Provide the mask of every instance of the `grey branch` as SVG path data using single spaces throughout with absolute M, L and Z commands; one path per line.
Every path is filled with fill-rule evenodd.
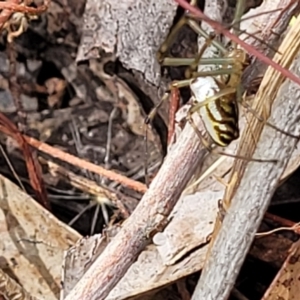
M 269 126 L 265 126 L 253 153 L 255 158 L 270 158 L 278 160 L 278 163 L 259 163 L 255 162 L 241 163 L 236 162 L 233 173 L 236 172 L 237 182 L 231 193 L 231 205 L 214 243 L 193 296 L 193 300 L 199 299 L 218 300 L 227 299 L 262 219 L 282 175 L 299 140 L 279 132 Z M 277 72 L 270 68 L 266 74 L 257 95 L 255 109 L 267 117 L 272 106 L 272 113 L 269 121 L 273 124 L 280 124 L 282 130 L 298 136 L 300 132 L 299 118 L 300 114 L 300 87 L 294 83 L 287 80 L 281 85 L 284 78 Z M 284 55 L 276 55 L 275 61 L 292 70 L 296 75 L 300 76 L 300 58 L 298 54 L 300 47 L 299 32 L 300 24 L 298 20 L 294 30 L 290 30 L 278 51 Z M 249 147 L 249 131 L 241 138 L 240 149 Z M 255 120 L 252 132 L 257 133 L 262 130 L 262 123 Z

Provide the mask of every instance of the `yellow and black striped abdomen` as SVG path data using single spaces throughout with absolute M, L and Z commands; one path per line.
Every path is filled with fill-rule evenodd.
M 208 133 L 214 142 L 218 145 L 223 147 L 228 146 L 231 142 L 239 137 L 238 110 L 238 105 L 235 99 L 231 97 L 225 96 L 211 101 L 207 104 L 200 108 L 199 112 L 205 127 Z M 235 94 L 231 96 L 235 97 Z

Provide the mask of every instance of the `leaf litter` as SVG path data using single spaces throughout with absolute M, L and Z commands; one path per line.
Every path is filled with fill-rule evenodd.
M 124 39 L 117 52 L 122 68 L 114 62 L 114 56 L 107 64 L 98 59 L 91 60 L 89 65 L 84 62 L 77 65 L 74 59 L 81 60 L 89 45 L 93 57 L 98 56 L 97 47 L 107 51 L 102 42 L 90 38 L 89 44 L 84 44 L 89 36 L 87 30 L 88 22 L 84 23 L 83 32 L 81 20 L 84 9 L 84 0 L 75 5 L 57 1 L 51 3 L 46 13 L 41 15 L 37 21 L 30 20 L 28 30 L 13 40 L 14 50 L 17 55 L 16 71 L 21 104 L 14 102 L 15 95 L 10 91 L 10 60 L 6 51 L 1 51 L 2 60 L 0 100 L 1 111 L 17 124 L 20 119 L 20 109 L 25 112 L 24 133 L 63 151 L 122 174 L 135 180 L 143 180 L 144 146 L 142 124 L 149 109 L 145 103 L 140 103 L 140 97 L 157 102 L 159 91 L 155 85 L 160 75 L 156 66 L 151 63 L 157 47 L 164 38 L 172 24 L 176 6 L 171 0 L 163 9 L 153 5 L 152 12 L 170 13 L 157 32 L 149 32 L 144 36 L 150 44 L 150 60 L 139 52 L 141 45 L 136 46 L 137 54 L 133 56 L 127 47 L 128 39 Z M 49 213 L 29 196 L 34 194 L 19 146 L 6 134 L 1 134 L 1 143 L 25 188 L 25 193 L 8 180 L 16 181 L 4 157 L 0 157 L 3 167 L 1 180 L 2 242 L 1 269 L 20 284 L 23 289 L 39 299 L 65 299 L 89 267 L 122 227 L 119 223 L 131 214 L 141 197 L 141 193 L 122 186 L 117 182 L 92 173 L 66 163 L 61 160 L 39 152 L 43 168 L 43 179 L 51 205 Z M 166 291 L 168 295 L 176 294 L 175 284 L 163 289 L 166 284 L 176 283 L 181 296 L 192 293 L 186 290 L 193 274 L 201 269 L 205 261 L 209 237 L 212 232 L 218 209 L 218 200 L 223 197 L 228 173 L 232 159 L 209 156 L 195 172 L 190 185 L 172 210 L 165 229 L 153 236 L 153 242 L 145 248 L 106 299 L 123 299 L 151 292 L 149 296 L 159 300 Z M 272 234 L 267 242 L 260 238 L 260 247 L 271 253 L 275 246 L 284 258 L 295 237 Z M 158 122 L 150 133 L 151 159 L 154 175 L 162 158 L 161 133 L 163 129 Z M 297 198 L 297 189 L 288 180 L 276 193 L 274 198 L 292 200 Z M 250 254 L 279 268 L 277 252 L 266 257 L 254 244 Z M 299 156 L 296 149 L 281 179 L 282 183 L 299 167 Z M 111 17 L 131 7 L 132 14 L 145 11 L 143 6 L 130 6 L 130 1 L 123 1 L 119 7 L 114 7 Z M 84 186 L 84 176 L 102 188 L 93 192 Z M 265 231 L 283 223 L 271 221 L 267 218 L 260 228 Z M 241 272 L 235 287 L 248 295 Z M 88 205 L 92 206 L 73 224 L 74 230 L 67 224 Z M 96 193 L 114 204 L 104 208 L 102 200 L 95 202 Z M 120 41 L 126 30 L 130 32 L 131 26 L 117 29 Z M 134 92 L 132 82 L 138 83 L 143 94 Z M 135 64 L 140 57 L 147 64 L 141 69 Z M 89 16 L 88 8 L 93 7 L 93 1 L 87 1 L 85 15 Z M 288 267 L 287 260 L 278 276 L 278 280 Z M 249 294 L 248 299 L 260 299 L 255 293 Z M 52 161 L 65 169 L 66 173 L 52 165 Z M 267 10 L 268 1 L 264 1 L 261 10 Z M 108 16 L 112 9 L 107 2 L 106 11 Z M 187 278 L 185 284 L 179 283 L 179 278 Z M 111 67 L 109 76 L 102 70 Z M 108 214 L 108 222 L 104 220 L 105 209 Z M 92 238 L 79 238 L 93 233 Z M 101 214 L 96 214 L 97 207 L 101 207 Z M 290 251 L 297 252 L 297 243 Z M 153 23 L 144 22 L 145 29 Z M 281 294 L 287 293 L 283 284 Z M 114 26 L 116 21 L 113 17 L 110 21 Z M 114 107 L 118 114 L 112 117 Z M 160 111 L 163 124 L 166 119 Z M 266 290 L 271 281 L 264 284 Z M 292 204 L 285 204 L 281 207 L 287 207 Z M 4 50 L 7 43 L 3 40 Z M 104 232 L 103 226 L 109 226 Z M 285 218 L 292 218 L 286 213 Z M 265 295 L 272 295 L 272 290 Z M 285 247 L 279 248 L 284 243 Z

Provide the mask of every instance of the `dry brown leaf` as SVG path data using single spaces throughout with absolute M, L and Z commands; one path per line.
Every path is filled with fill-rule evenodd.
M 58 298 L 60 290 L 61 274 L 61 269 L 63 258 L 63 251 L 67 249 L 71 246 L 80 238 L 79 234 L 55 218 L 35 201 L 7 179 L 0 175 L 0 254 L 1 258 L 0 263 L 0 268 L 9 275 L 14 274 L 14 278 L 32 295 L 38 298 L 53 300 Z
M 265 294 L 262 300 L 299 300 L 300 290 L 299 278 L 300 274 L 300 240 L 292 245 L 289 256 L 287 258 L 281 269 Z
M 164 231 L 155 235 L 152 242 L 157 246 L 157 249 L 161 256 L 164 266 L 173 265 L 189 252 L 208 243 L 208 238 L 213 229 L 218 210 L 218 200 L 223 197 L 222 191 L 211 191 L 207 190 L 202 192 L 197 192 L 193 194 L 182 197 L 174 208 L 173 212 L 170 216 L 171 221 Z M 183 276 L 188 274 L 179 274 Z M 177 279 L 175 275 L 174 280 Z
M 101 234 L 97 234 L 88 238 L 83 238 L 77 241 L 77 243 L 65 252 L 63 266 L 63 272 L 62 277 L 63 287 L 61 293 L 60 299 L 63 300 L 68 294 L 72 289 L 81 277 L 86 271 L 93 262 L 95 258 L 99 255 L 106 245 L 107 245 L 106 238 L 101 236 Z

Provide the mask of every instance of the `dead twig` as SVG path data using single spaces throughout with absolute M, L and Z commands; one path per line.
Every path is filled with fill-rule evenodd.
M 37 8 L 28 6 L 23 4 L 24 3 L 20 4 L 12 2 L 5 2 L 1 1 L 0 4 L 0 9 L 3 9 L 10 10 L 13 12 L 20 12 L 26 14 L 39 14 L 45 12 L 49 6 L 50 0 L 47 1 L 45 1 L 45 3 Z M 18 1 L 19 3 L 22 1 Z
M 297 224 L 294 222 L 281 217 L 267 212 L 265 215 L 265 217 L 266 219 L 278 224 L 281 226 L 288 227 L 293 227 Z
M 17 37 L 23 33 L 28 27 L 28 20 L 36 18 L 37 15 L 42 13 L 46 11 L 51 1 L 52 0 L 45 0 L 43 5 L 35 8 L 30 6 L 33 2 L 32 0 L 28 0 L 20 1 L 10 0 L 12 1 L 0 1 L 0 10 L 2 10 L 0 14 L 0 31 L 4 28 L 8 31 L 7 39 L 10 44 L 16 36 Z M 17 29 L 14 28 L 17 27 Z
M 117 182 L 127 187 L 139 192 L 144 193 L 147 189 L 146 185 L 126 177 L 113 171 L 107 170 L 100 166 L 97 166 L 94 164 L 79 158 L 63 151 L 57 148 L 55 148 L 45 143 L 39 141 L 31 137 L 24 135 L 23 136 L 28 144 L 45 153 L 66 162 L 70 164 L 87 170 L 95 173 L 101 176 L 107 177 L 109 179 Z M 0 125 L 0 131 L 12 136 L 12 135 L 4 126 Z
M 66 300 L 89 299 L 104 299 L 123 276 L 130 266 L 136 259 L 137 255 L 141 252 L 150 241 L 150 238 L 157 232 L 162 230 L 167 224 L 169 215 L 184 188 L 206 153 L 206 150 L 201 149 L 201 143 L 193 128 L 187 125 L 180 136 L 177 143 L 172 150 L 167 156 L 163 165 L 152 182 L 149 189 L 145 194 L 133 213 L 126 221 L 117 236 L 113 239 L 94 263 L 77 284 L 67 297 Z
M 13 137 L 18 143 L 23 152 L 24 157 L 27 168 L 30 181 L 31 185 L 34 190 L 36 194 L 37 199 L 45 208 L 49 209 L 50 205 L 47 196 L 42 177 L 42 172 L 39 163 L 36 158 L 34 154 L 31 150 L 27 142 L 17 128 L 7 117 L 0 113 L 0 126 L 4 132 Z
M 1 31 L 3 27 L 7 21 L 13 13 L 14 12 L 10 9 L 4 9 L 4 7 L 0 14 L 0 29 Z M 12 5 L 16 4 L 19 4 L 22 0 L 12 0 L 8 3 Z M 3 3 L 7 3 L 5 2 L 0 2 Z

